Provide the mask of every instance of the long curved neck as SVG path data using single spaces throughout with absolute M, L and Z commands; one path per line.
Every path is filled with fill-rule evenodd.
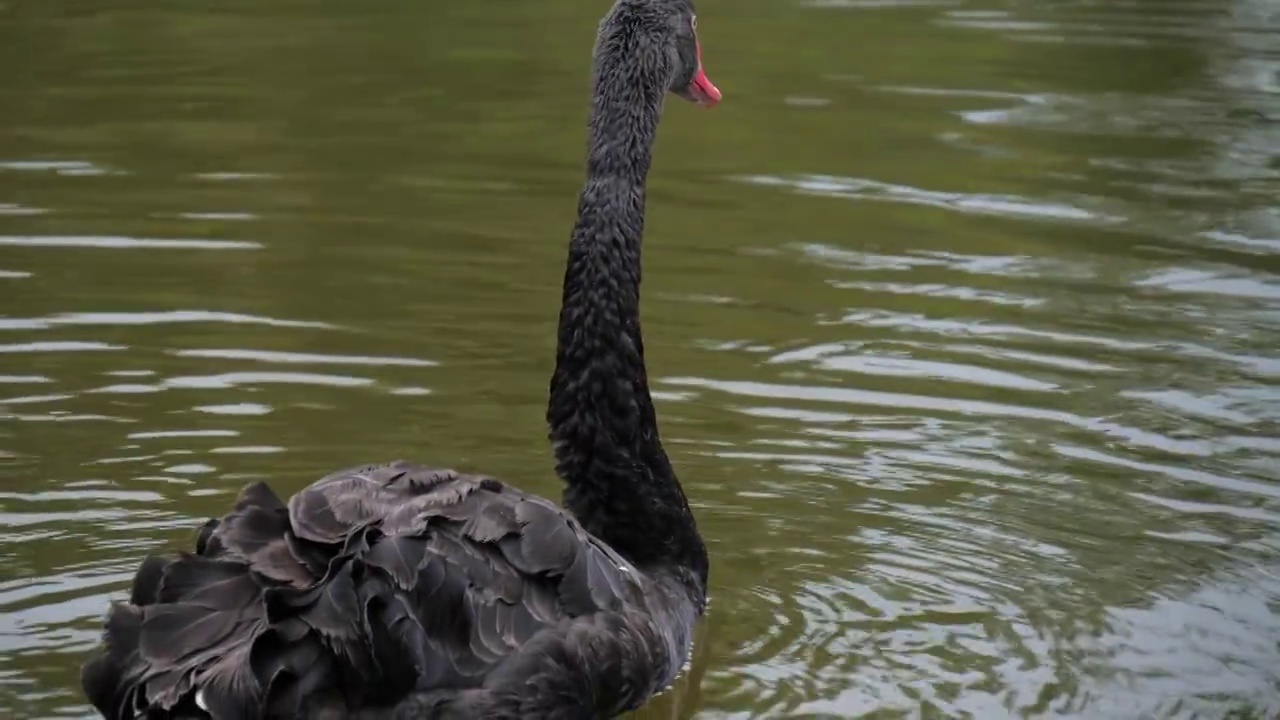
M 564 502 L 585 528 L 640 567 L 674 566 L 686 569 L 705 584 L 707 558 L 688 504 L 661 443 L 656 416 L 648 386 L 640 324 L 641 243 L 645 208 L 645 184 L 665 90 L 659 82 L 646 82 L 627 68 L 615 67 L 598 54 L 588 142 L 587 178 L 579 199 L 578 218 L 571 236 L 559 321 L 556 366 L 551 381 L 547 417 L 557 462 L 557 471 L 566 484 Z

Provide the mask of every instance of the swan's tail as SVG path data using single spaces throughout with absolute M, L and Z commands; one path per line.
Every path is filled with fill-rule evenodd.
M 292 687 L 273 687 L 275 700 L 301 701 L 297 693 L 313 691 L 333 678 L 333 660 L 318 642 L 279 637 L 281 628 L 268 626 L 268 605 L 272 591 L 293 589 L 264 573 L 259 554 L 286 543 L 287 509 L 265 485 L 246 487 L 234 511 L 221 520 L 211 520 L 201 529 L 196 554 L 183 553 L 176 559 L 147 556 L 134 576 L 130 600 L 112 604 L 105 621 L 104 650 L 84 664 L 80 679 L 88 700 L 109 720 L 149 717 L 202 717 L 252 719 L 264 714 L 264 689 L 280 679 Z
M 90 701 L 108 718 L 131 718 L 147 709 L 165 710 L 175 715 L 199 715 L 198 704 L 219 717 L 250 717 L 258 703 L 258 689 L 249 660 L 249 651 L 263 625 L 262 590 L 245 564 L 211 559 L 187 554 L 174 561 L 148 556 L 135 577 L 130 601 L 113 605 L 108 613 L 104 636 L 106 651 L 84 665 L 81 682 Z M 199 704 L 194 691 L 200 690 Z

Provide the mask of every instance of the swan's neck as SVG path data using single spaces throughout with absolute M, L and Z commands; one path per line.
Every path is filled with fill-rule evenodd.
M 592 106 L 586 182 L 579 199 L 578 218 L 572 233 L 559 322 L 556 367 L 551 380 L 548 419 L 560 477 L 566 482 L 565 503 L 585 527 L 639 567 L 677 566 L 705 584 L 707 560 L 690 508 L 663 449 L 647 380 L 640 324 L 641 239 L 644 225 L 645 183 L 664 93 L 659 84 L 627 83 L 602 65 Z

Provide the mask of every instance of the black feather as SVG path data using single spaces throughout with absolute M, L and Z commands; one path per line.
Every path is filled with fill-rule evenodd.
M 386 538 L 374 546 L 364 558 L 364 562 L 373 567 L 379 568 L 388 573 L 401 590 L 407 590 L 411 588 L 426 558 L 427 543 L 423 538 L 398 536 Z
M 163 604 L 147 607 L 140 634 L 138 648 L 143 658 L 153 666 L 161 667 L 178 664 L 184 659 L 218 645 L 228 638 L 239 624 L 234 613 L 213 611 L 200 605 L 182 604 Z
M 221 549 L 220 544 L 215 541 L 214 534 L 219 524 L 219 520 L 215 518 L 206 521 L 198 531 L 196 545 L 196 553 L 200 555 L 216 555 Z
M 172 563 L 166 567 L 157 595 L 159 603 L 178 603 L 198 605 L 213 610 L 235 610 L 244 607 L 258 600 L 260 585 L 254 579 L 248 566 L 242 563 L 212 560 L 197 556 L 184 554 L 181 561 Z
M 158 600 L 161 581 L 166 569 L 172 564 L 172 560 L 149 554 L 143 561 L 133 579 L 130 601 L 132 605 L 140 606 L 153 604 Z
M 299 616 L 324 639 L 335 642 L 350 641 L 358 636 L 359 609 L 355 583 L 352 577 L 350 564 L 345 561 L 335 564 L 334 568 L 322 582 L 290 603 L 301 611 Z

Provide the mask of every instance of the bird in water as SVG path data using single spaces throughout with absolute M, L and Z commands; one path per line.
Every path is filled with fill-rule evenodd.
M 193 553 L 146 557 L 135 575 L 129 600 L 113 604 L 105 620 L 104 646 L 82 669 L 82 687 L 105 718 L 487 718 L 602 718 L 636 708 L 674 681 L 690 654 L 693 628 L 706 606 L 709 559 L 685 495 L 663 448 L 646 375 L 639 317 L 639 293 L 646 182 L 656 130 L 667 92 L 709 107 L 722 96 L 703 71 L 691 0 L 618 0 L 600 23 L 594 54 L 586 176 L 570 241 L 547 414 L 558 474 L 565 483 L 563 507 L 489 477 L 398 462 L 352 468 L 326 476 L 284 502 L 263 482 L 244 487 L 230 512 L 202 526 Z

